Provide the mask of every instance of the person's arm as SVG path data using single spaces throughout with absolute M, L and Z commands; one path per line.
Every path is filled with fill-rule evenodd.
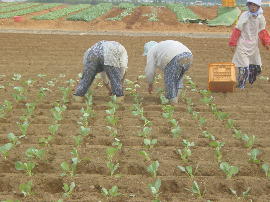
M 265 29 L 266 25 L 266 22 L 264 16 L 261 16 L 260 19 L 259 27 L 259 31 L 258 35 L 261 42 L 264 47 L 268 50 L 269 50 L 270 42 L 270 37 L 269 32 Z
M 145 72 L 146 78 L 148 85 L 148 92 L 151 94 L 153 90 L 153 85 L 155 74 L 155 68 L 156 68 L 154 55 L 153 54 L 152 52 L 149 52 L 147 56 L 147 63 L 145 68 Z
M 238 28 L 234 28 L 232 32 L 231 36 L 229 40 L 229 46 L 232 47 L 236 47 L 237 45 L 238 40 L 241 34 L 241 32 Z

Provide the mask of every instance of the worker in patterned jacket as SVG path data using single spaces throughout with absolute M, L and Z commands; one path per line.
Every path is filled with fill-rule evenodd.
M 165 97 L 166 97 L 172 105 L 178 103 L 178 98 L 181 88 L 183 88 L 183 78 L 184 74 L 190 67 L 192 63 L 193 56 L 191 51 L 187 47 L 178 41 L 170 40 L 158 42 L 150 41 L 144 44 L 144 56 L 147 56 L 147 63 L 145 69 L 146 78 L 148 83 L 148 92 L 151 94 L 153 90 L 153 83 L 155 75 L 156 69 L 158 68 L 162 70 L 164 74 L 165 93 Z
M 126 49 L 118 42 L 114 41 L 107 41 L 103 40 L 98 42 L 86 51 L 83 58 L 83 63 L 84 67 L 82 77 L 75 91 L 74 96 L 76 101 L 83 101 L 83 96 L 87 93 L 88 89 L 91 85 L 97 73 L 101 73 L 102 78 L 105 86 L 108 90 L 110 95 L 117 95 L 117 102 L 122 102 L 124 98 L 123 87 L 123 83 L 127 68 L 128 68 L 128 57 Z
M 238 83 L 237 87 L 243 89 L 247 81 L 252 85 L 256 79 L 256 76 L 261 73 L 261 68 L 262 64 L 258 45 L 259 39 L 268 51 L 269 50 L 270 40 L 269 34 L 265 28 L 266 27 L 266 23 L 261 6 L 261 0 L 247 0 L 247 4 L 248 10 L 242 13 L 235 28 L 233 29 L 231 37 L 229 41 L 229 46 L 231 46 L 233 51 L 235 51 L 232 62 L 238 67 Z

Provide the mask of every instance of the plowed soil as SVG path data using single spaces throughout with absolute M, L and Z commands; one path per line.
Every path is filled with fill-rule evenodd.
M 5 99 L 13 102 L 13 109 L 0 119 L 0 138 L 1 146 L 8 142 L 7 134 L 11 132 L 18 136 L 22 135 L 16 122 L 22 122 L 20 118 L 25 112 L 25 102 L 34 102 L 37 98 L 41 87 L 49 88 L 44 98 L 38 104 L 33 114 L 29 120 L 30 124 L 26 137 L 20 139 L 21 143 L 10 151 L 6 161 L 1 156 L 0 169 L 1 174 L 0 185 L 0 200 L 13 199 L 18 199 L 22 201 L 56 201 L 62 197 L 66 201 L 113 201 L 121 202 L 134 201 L 138 202 L 149 201 L 153 199 L 148 184 L 155 180 L 146 169 L 155 160 L 160 161 L 157 176 L 161 181 L 160 196 L 161 201 L 237 201 L 236 197 L 231 193 L 230 188 L 236 191 L 239 197 L 244 201 L 248 199 L 255 201 L 270 201 L 270 183 L 261 168 L 262 163 L 269 163 L 270 147 L 269 141 L 270 99 L 269 95 L 270 82 L 259 79 L 253 85 L 249 85 L 243 90 L 236 89 L 235 93 L 212 93 L 214 100 L 220 110 L 230 114 L 230 118 L 235 120 L 236 127 L 250 136 L 255 135 L 256 139 L 253 147 L 262 151 L 258 158 L 262 161 L 258 164 L 250 163 L 248 153 L 252 149 L 244 147 L 244 142 L 233 137 L 232 131 L 226 127 L 226 122 L 218 120 L 207 106 L 200 101 L 201 97 L 198 92 L 191 92 L 186 82 L 186 96 L 192 99 L 196 111 L 208 121 L 203 128 L 215 136 L 218 141 L 226 143 L 221 150 L 223 160 L 239 168 L 239 173 L 230 179 L 226 179 L 225 175 L 219 168 L 219 164 L 214 154 L 214 148 L 209 146 L 210 140 L 204 137 L 196 119 L 188 113 L 186 104 L 182 101 L 175 108 L 174 117 L 182 128 L 182 135 L 178 138 L 172 138 L 170 125 L 162 116 L 162 107 L 157 93 L 149 95 L 146 89 L 146 84 L 144 80 L 138 80 L 140 87 L 138 92 L 143 98 L 144 115 L 153 122 L 152 132 L 149 138 L 158 140 L 157 144 L 151 149 L 147 149 L 143 143 L 143 137 L 137 136 L 143 127 L 143 122 L 136 116 L 132 115 L 132 106 L 134 102 L 132 96 L 126 91 L 125 103 L 117 109 L 116 115 L 119 119 L 117 138 L 122 142 L 123 146 L 113 159 L 114 163 L 119 163 L 120 167 L 114 172 L 119 176 L 111 176 L 107 167 L 106 148 L 110 147 L 115 140 L 108 133 L 105 110 L 109 108 L 106 103 L 110 100 L 104 87 L 99 86 L 99 78 L 90 88 L 93 92 L 93 106 L 96 116 L 89 120 L 91 132 L 77 149 L 81 160 L 78 165 L 76 175 L 60 177 L 62 172 L 60 164 L 65 161 L 71 163 L 71 149 L 75 148 L 74 137 L 79 135 L 79 126 L 77 122 L 82 115 L 80 111 L 85 104 L 76 103 L 70 99 L 75 86 L 71 86 L 67 108 L 63 113 L 63 120 L 59 122 L 60 126 L 58 133 L 47 147 L 39 144 L 39 139 L 49 136 L 48 126 L 54 123 L 51 110 L 56 102 L 60 103 L 62 94 L 58 87 L 68 87 L 66 81 L 70 79 L 77 80 L 77 75 L 82 69 L 82 57 L 85 50 L 99 40 L 117 40 L 125 46 L 129 55 L 129 67 L 127 79 L 136 81 L 137 76 L 144 73 L 145 58 L 141 56 L 143 51 L 143 45 L 146 41 L 153 40 L 162 41 L 169 37 L 140 37 L 94 36 L 43 35 L 21 34 L 8 34 L 0 33 L 0 67 L 1 71 L 0 86 L 5 86 L 0 92 L 1 105 Z M 232 54 L 227 47 L 227 39 L 194 39 L 178 37 L 172 37 L 172 39 L 181 41 L 191 49 L 194 55 L 194 63 L 187 75 L 191 76 L 198 89 L 207 89 L 208 64 L 214 62 L 225 62 L 231 60 Z M 33 170 L 33 176 L 27 176 L 24 171 L 15 170 L 15 162 L 20 161 L 25 162 L 29 161 L 24 152 L 31 147 L 46 150 L 46 157 L 42 160 L 32 159 L 38 164 Z M 182 142 L 185 139 L 196 144 L 191 148 L 192 154 L 187 162 L 182 161 L 176 151 L 183 148 Z M 13 95 L 15 86 L 25 86 L 27 100 L 22 102 L 15 102 Z M 110 189 L 114 185 L 118 186 L 121 196 L 107 198 L 100 193 L 102 188 Z M 32 181 L 33 185 L 32 195 L 24 197 L 19 190 L 19 184 Z M 68 198 L 63 197 L 63 183 L 69 184 L 74 181 L 76 185 L 72 195 Z M 268 52 L 262 49 L 262 56 L 265 66 L 262 75 L 269 76 L 270 71 L 267 65 L 270 61 Z M 192 179 L 176 167 L 189 165 L 194 169 L 198 167 Z M 186 189 L 191 189 L 193 180 L 197 182 L 203 194 L 200 199 Z M 138 153 L 143 150 L 149 153 L 151 160 L 147 161 Z M 23 82 L 31 78 L 36 81 L 32 87 L 27 87 Z M 18 81 L 12 79 L 15 73 L 21 74 L 22 78 Z M 246 199 L 241 196 L 249 187 L 250 191 Z M 155 89 L 163 86 L 161 79 Z M 56 86 L 48 86 L 48 81 L 52 81 Z M 37 74 L 46 74 L 41 79 Z
M 194 110 L 207 120 L 202 129 L 197 119 L 188 112 L 188 105 L 183 100 L 175 107 L 173 116 L 178 122 L 182 130 L 181 137 L 172 138 L 171 126 L 162 115 L 163 110 L 156 90 L 164 86 L 162 79 L 156 84 L 154 94 L 148 94 L 146 82 L 137 76 L 144 74 L 145 59 L 142 55 L 144 43 L 151 40 L 159 41 L 169 39 L 181 41 L 190 48 L 194 56 L 194 62 L 187 74 L 195 83 L 198 89 L 208 89 L 208 63 L 231 61 L 232 53 L 227 46 L 227 39 L 209 38 L 205 39 L 199 38 L 169 37 L 165 34 L 172 32 L 230 32 L 232 27 L 209 27 L 197 24 L 185 24 L 177 22 L 175 14 L 162 7 L 157 10 L 159 22 L 149 22 L 146 15 L 151 11 L 151 7 L 138 7 L 133 14 L 118 22 L 105 20 L 122 12 L 117 8 L 91 22 L 74 22 L 61 19 L 53 21 L 37 21 L 30 18 L 34 15 L 25 15 L 22 22 L 15 22 L 11 19 L 0 19 L 0 29 L 15 29 L 89 31 L 109 31 L 158 32 L 164 35 L 159 37 L 134 36 L 60 35 L 0 33 L 0 105 L 3 106 L 4 100 L 12 101 L 12 110 L 5 113 L 5 117 L 0 118 L 0 147 L 9 142 L 6 134 L 13 133 L 17 136 L 23 135 L 18 126 L 26 110 L 25 103 L 37 102 L 34 112 L 28 120 L 30 124 L 25 137 L 20 138 L 20 143 L 11 149 L 6 160 L 1 156 L 0 167 L 0 200 L 10 199 L 31 202 L 57 201 L 61 198 L 65 201 L 88 202 L 106 201 L 121 202 L 146 202 L 154 199 L 148 186 L 158 178 L 161 182 L 159 197 L 161 201 L 171 202 L 190 201 L 247 201 L 270 202 L 270 183 L 261 167 L 263 163 L 270 163 L 270 139 L 269 135 L 270 113 L 270 82 L 259 78 L 253 85 L 248 84 L 245 90 L 236 89 L 234 93 L 211 93 L 218 109 L 229 114 L 229 118 L 235 120 L 235 127 L 249 136 L 255 135 L 256 139 L 252 148 L 247 148 L 243 140 L 235 138 L 231 129 L 226 126 L 227 119 L 221 121 L 212 113 L 208 106 L 201 101 L 202 96 L 197 91 L 191 91 L 189 83 L 185 80 L 186 97 L 192 99 Z M 144 138 L 137 135 L 144 127 L 144 123 L 136 116 L 132 115 L 133 97 L 125 89 L 125 102 L 115 111 L 119 121 L 115 127 L 118 131 L 117 138 L 124 144 L 114 157 L 112 162 L 120 164 L 112 177 L 107 164 L 106 150 L 115 140 L 110 134 L 107 128 L 106 113 L 110 99 L 105 88 L 101 86 L 101 81 L 98 77 L 90 88 L 93 94 L 93 109 L 96 115 L 89 119 L 90 133 L 77 148 L 73 137 L 80 135 L 78 122 L 82 116 L 81 109 L 86 109 L 86 104 L 73 102 L 72 95 L 78 81 L 78 74 L 83 70 L 82 59 L 84 51 L 99 40 L 116 40 L 125 46 L 129 56 L 129 67 L 126 79 L 137 82 L 140 86 L 138 93 L 143 99 L 144 116 L 153 122 L 150 139 L 157 139 L 157 144 L 150 149 L 144 146 Z M 58 132 L 48 146 L 39 144 L 40 138 L 47 138 L 50 134 L 48 128 L 54 121 L 51 109 L 58 103 L 62 103 L 62 93 L 58 87 L 67 87 L 70 79 L 76 80 L 75 84 L 69 86 L 71 90 L 68 95 L 68 100 Z M 202 130 L 206 130 L 215 136 L 218 141 L 226 143 L 221 149 L 222 161 L 238 167 L 240 173 L 227 180 L 224 172 L 220 170 L 214 148 L 208 145 L 211 141 L 202 135 Z M 65 161 L 71 165 L 71 150 L 76 147 L 80 159 L 75 176 L 61 176 L 62 171 L 60 164 Z M 182 143 L 184 139 L 195 144 L 191 149 L 192 153 L 187 163 L 182 160 L 176 150 L 185 148 Z M 36 163 L 32 176 L 28 176 L 24 171 L 16 170 L 15 165 L 17 161 L 27 162 L 31 161 Z M 24 152 L 31 147 L 46 150 L 45 157 L 41 160 L 28 158 Z M 269 53 L 260 46 L 263 65 L 262 77 L 269 77 Z M 200 10 L 198 6 L 191 8 L 203 18 L 213 18 L 216 7 Z M 23 197 L 18 185 L 29 181 L 33 182 L 32 195 Z M 110 189 L 113 185 L 118 186 L 120 195 L 116 197 L 106 197 L 100 193 L 103 188 Z M 17 103 L 14 98 L 15 87 L 25 87 L 26 100 Z M 64 196 L 63 183 L 76 183 L 75 191 L 68 197 Z M 147 171 L 147 167 L 154 161 L 159 161 L 159 166 L 156 179 Z M 255 147 L 262 152 L 258 156 L 259 164 L 251 163 L 249 153 Z M 176 166 L 192 166 L 194 177 L 190 178 Z M 193 195 L 190 190 L 194 181 L 198 183 L 202 196 Z M 45 97 L 37 103 L 41 88 L 49 88 Z M 149 153 L 150 160 L 146 160 L 138 153 L 143 150 Z M 264 13 L 269 27 L 270 10 L 265 8 Z M 25 82 L 30 79 L 35 80 L 33 86 L 27 86 Z M 16 80 L 14 74 L 22 74 L 22 79 Z M 237 196 L 233 195 L 230 189 L 235 189 Z M 243 192 L 250 190 L 244 198 Z M 40 78 L 38 74 L 45 74 Z

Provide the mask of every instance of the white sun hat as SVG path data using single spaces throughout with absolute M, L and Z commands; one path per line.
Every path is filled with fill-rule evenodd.
M 247 3 L 253 3 L 259 6 L 261 6 L 261 0 L 247 0 Z
M 146 56 L 149 50 L 159 42 L 154 41 L 150 41 L 144 44 L 144 51 L 143 56 Z

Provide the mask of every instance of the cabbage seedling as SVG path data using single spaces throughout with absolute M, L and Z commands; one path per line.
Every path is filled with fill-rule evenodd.
M 114 146 L 119 150 L 121 150 L 123 145 L 121 142 L 118 138 L 114 138 L 115 141 L 112 143 L 112 146 Z
M 28 86 L 29 87 L 33 87 L 33 84 L 36 82 L 34 80 L 30 79 L 29 79 L 25 81 L 24 80 L 24 84 Z
M 91 128 L 87 128 L 83 126 L 80 126 L 80 134 L 84 137 L 88 136 L 89 135 L 91 130 L 89 129 Z
M 82 144 L 83 140 L 83 137 L 80 135 L 76 136 L 73 136 L 73 138 L 75 142 L 75 146 L 78 147 Z
M 26 100 L 26 96 L 24 95 L 25 91 L 26 90 L 22 87 L 15 87 L 13 88 L 15 91 L 16 92 L 12 94 L 13 98 L 17 101 L 16 102 L 24 101 Z
M 203 196 L 205 191 L 203 193 L 201 190 L 197 182 L 195 181 L 193 181 L 191 189 L 184 188 L 188 191 L 189 191 L 194 195 L 200 198 Z
M 71 89 L 69 87 L 65 88 L 66 87 L 59 87 L 59 88 L 63 95 L 62 98 L 63 103 L 68 103 L 69 102 L 69 98 L 68 100 L 69 97 L 69 93 L 70 95 Z
M 152 177 L 156 178 L 159 165 L 159 162 L 157 161 L 155 161 L 147 167 L 147 171 L 152 175 Z
M 186 167 L 181 166 L 177 166 L 177 168 L 181 171 L 186 173 L 189 177 L 193 178 L 194 177 L 193 170 L 192 166 L 184 166 Z M 198 164 L 195 169 L 194 173 L 196 173 L 196 172 L 198 168 Z
M 182 131 L 181 127 L 178 125 L 174 127 L 171 129 L 171 132 L 173 136 L 173 138 L 177 138 L 181 135 Z
M 109 189 L 103 188 L 102 187 L 101 192 L 104 196 L 109 197 L 116 197 L 121 195 L 122 194 L 118 192 L 118 187 L 116 186 L 112 186 L 112 188 L 108 190 Z
M 9 140 L 10 141 L 11 141 L 14 146 L 19 145 L 17 144 L 21 144 L 21 143 L 16 135 L 12 133 L 9 133 L 7 136 L 7 137 Z
M 224 142 L 214 141 L 209 143 L 210 146 L 215 148 L 215 155 L 219 163 L 221 162 L 222 158 L 221 148 L 226 144 Z
M 21 170 L 25 171 L 28 175 L 28 176 L 32 176 L 33 175 L 32 171 L 35 167 L 37 165 L 33 162 L 28 162 L 24 163 L 20 161 L 17 161 L 15 164 L 16 171 L 17 170 Z
M 62 195 L 66 198 L 72 197 L 71 196 L 76 186 L 74 182 L 70 182 L 72 183 L 69 185 L 65 183 L 63 185 L 63 189 L 65 193 Z
M 151 159 L 149 155 L 150 154 L 143 150 L 138 152 L 140 153 L 139 154 L 143 156 L 144 157 L 146 161 L 150 161 Z
M 246 191 L 242 192 L 242 196 L 243 198 L 247 198 L 250 192 L 251 188 L 249 186 Z M 235 190 L 231 188 L 229 188 L 231 192 L 237 199 L 242 199 L 240 198 L 242 197 L 237 194 L 236 190 Z
M 231 119 L 228 119 L 227 122 L 227 127 L 231 129 L 234 129 L 235 125 L 235 120 Z
M 26 108 L 26 116 L 29 118 L 32 116 L 36 107 L 35 103 L 27 103 L 25 104 Z
M 13 148 L 13 144 L 12 143 L 8 143 L 2 146 L 0 146 L 0 152 L 2 156 L 6 161 L 7 159 L 7 158 L 11 149 Z
M 44 160 L 43 159 L 45 155 L 45 150 L 43 149 L 39 150 L 33 147 L 29 148 L 28 148 L 25 153 L 26 155 L 30 160 L 35 158 L 40 160 Z
M 262 165 L 262 168 L 265 173 L 265 176 L 268 178 L 270 178 L 270 168 L 269 164 L 266 163 Z
M 229 114 L 221 111 L 217 111 L 214 113 L 217 118 L 222 121 L 223 120 L 227 119 L 229 116 Z
M 28 182 L 24 184 L 20 184 L 19 187 L 20 192 L 25 196 L 23 197 L 29 196 L 33 194 L 32 189 L 32 185 L 33 187 L 32 181 L 28 181 Z
M 215 141 L 216 140 L 215 136 L 210 133 L 211 132 L 206 131 L 202 131 L 203 136 L 209 139 L 210 140 Z
M 243 135 L 244 137 L 244 134 L 240 131 L 242 130 L 238 130 L 234 128 L 233 130 L 234 132 L 234 137 L 237 139 L 241 139 Z
M 44 146 L 49 146 L 51 141 L 53 140 L 53 136 L 49 135 L 48 137 L 39 138 L 39 144 L 43 145 Z
M 252 135 L 253 136 L 249 136 L 245 134 L 242 136 L 242 140 L 245 141 L 245 147 L 250 148 L 252 148 L 254 144 L 256 136 Z
M 56 135 L 59 128 L 60 124 L 53 124 L 48 127 L 48 128 L 51 135 L 55 136 Z
M 144 127 L 142 131 L 140 132 L 139 132 L 138 136 L 146 138 L 149 136 L 152 130 L 152 128 L 148 127 Z
M 144 144 L 148 149 L 152 149 L 154 146 L 155 145 L 157 144 L 157 139 L 144 139 Z
M 79 162 L 78 158 L 73 158 L 71 159 L 72 163 L 70 164 L 69 164 L 66 162 L 62 162 L 60 166 L 61 166 L 61 167 L 64 172 L 60 174 L 62 175 L 60 176 L 65 176 L 69 174 L 71 176 L 75 176 L 76 174 L 77 166 Z
M 118 150 L 117 148 L 112 147 L 108 147 L 106 150 L 106 155 L 108 160 L 111 161 L 113 160 L 113 158 Z
M 259 158 L 258 160 L 257 157 L 258 155 L 262 153 L 261 152 L 259 149 L 252 149 L 248 154 L 250 157 L 249 161 L 252 163 L 259 164 L 260 162 Z
M 110 126 L 106 126 L 106 127 L 109 131 L 110 132 L 110 136 L 115 137 L 117 137 L 118 133 L 116 128 Z
M 184 149 L 180 150 L 182 149 L 178 149 L 177 152 L 180 156 L 183 161 L 186 162 L 187 162 L 189 158 L 192 154 L 190 147 L 191 147 L 195 146 L 194 142 L 190 142 L 184 139 L 182 143 L 184 145 Z
M 27 131 L 29 126 L 30 125 L 28 121 L 27 120 L 22 123 L 18 122 L 17 123 L 17 124 L 19 127 L 22 134 L 19 138 L 25 137 L 27 135 Z
M 115 172 L 119 167 L 119 163 L 115 163 L 115 165 L 113 162 L 109 161 L 110 162 L 106 162 L 108 163 L 106 164 L 110 171 L 110 175 L 113 176 Z
M 233 176 L 237 174 L 239 171 L 238 167 L 229 165 L 227 162 L 224 162 L 220 163 L 220 169 L 226 174 L 226 178 L 229 179 Z
M 38 74 L 36 75 L 40 78 L 46 77 L 48 75 L 44 74 Z
M 18 74 L 14 73 L 12 79 L 12 80 L 17 81 L 19 81 L 21 79 L 22 75 L 20 74 Z
M 159 192 L 161 184 L 161 180 L 160 179 L 156 179 L 156 181 L 152 183 L 148 184 L 148 186 L 150 190 L 152 195 L 153 195 L 154 199 L 152 202 L 160 202 L 159 198 L 160 192 Z

